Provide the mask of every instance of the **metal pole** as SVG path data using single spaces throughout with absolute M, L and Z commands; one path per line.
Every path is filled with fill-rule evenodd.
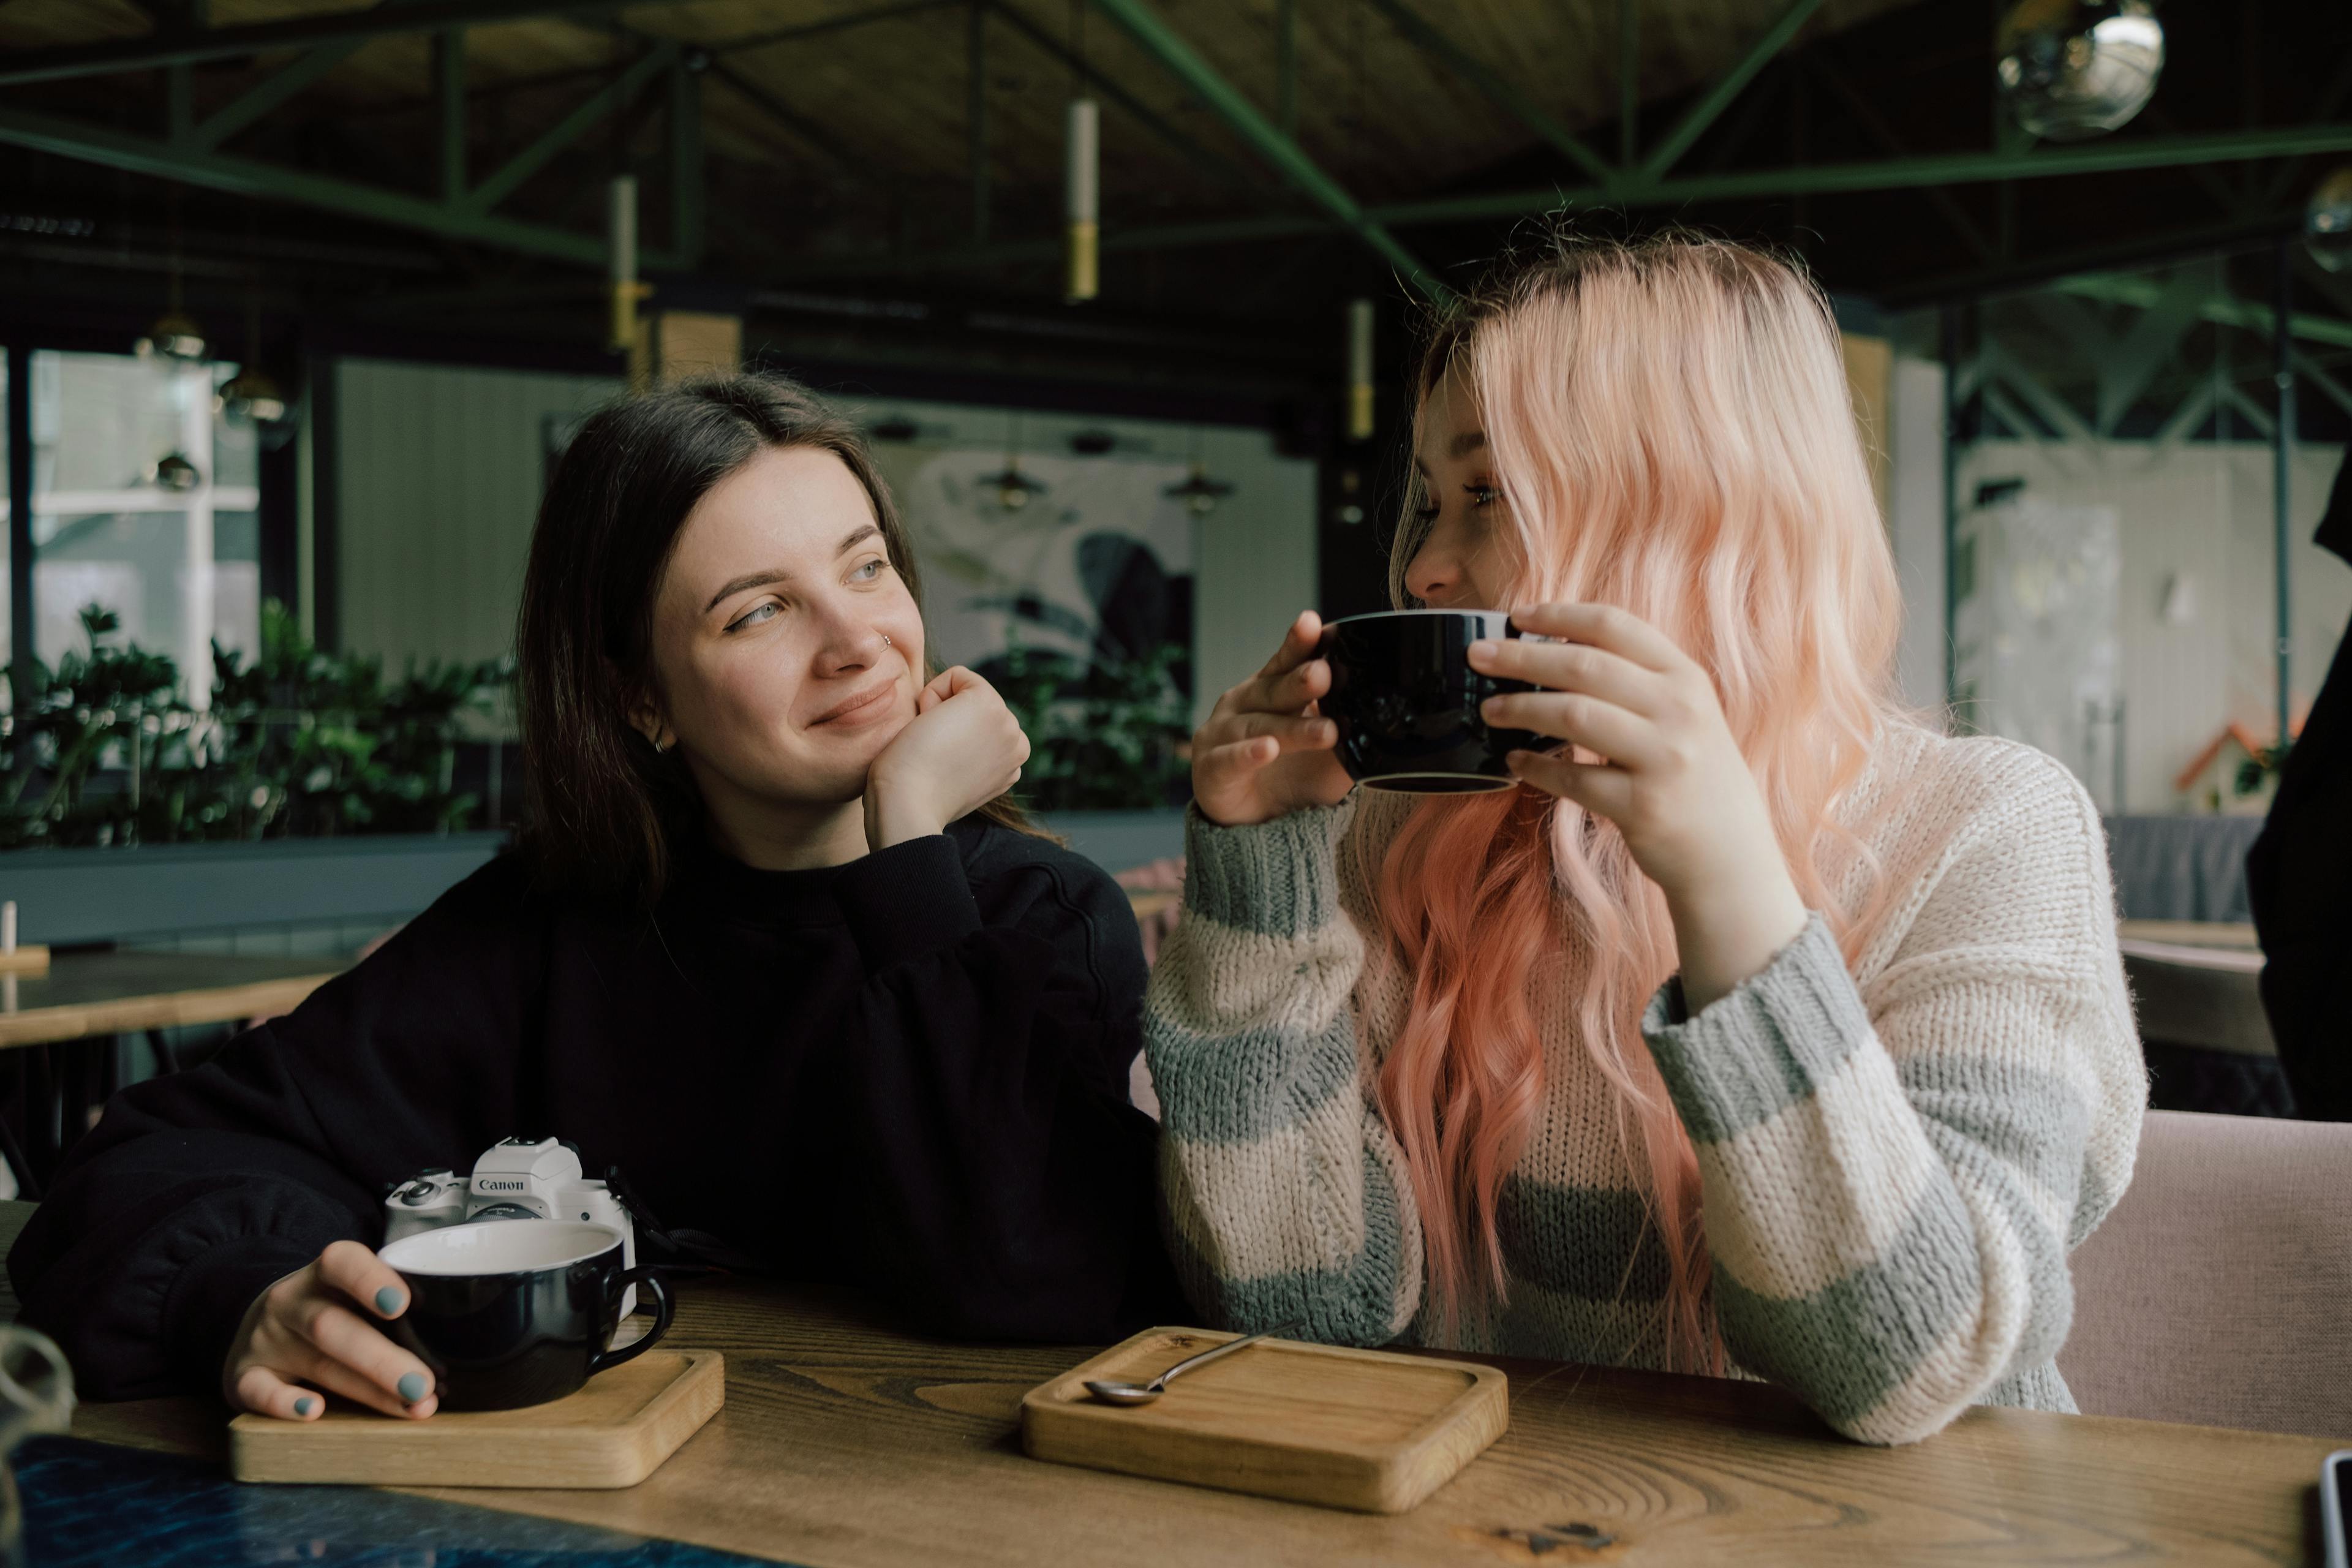
M 2273 437 L 2276 671 L 2277 700 L 2276 742 L 2283 750 L 2290 738 L 2292 689 L 2291 510 L 2291 466 L 2295 430 L 2295 389 L 2293 367 L 2293 268 L 2291 242 L 2283 237 L 2275 245 L 2273 321 L 2274 381 L 2277 403 Z
M 1635 167 L 1638 154 L 1639 81 L 1638 0 L 1619 0 L 1620 166 L 1628 172 Z
M 1958 595 L 1958 494 L 1961 430 L 1961 305 L 1946 305 L 1941 311 L 1940 332 L 1944 371 L 1943 532 L 1944 552 L 1943 637 L 1944 654 L 1944 684 L 1947 708 L 1957 716 L 1959 693 L 1957 630 Z
M 32 412 L 32 349 L 20 340 L 7 348 L 6 447 L 10 504 L 8 539 L 11 661 L 15 715 L 20 722 L 26 715 L 32 699 L 35 668 L 35 635 L 33 495 L 36 474 Z
M 990 201 L 985 39 L 986 6 L 975 0 L 970 9 L 968 29 L 968 127 L 972 212 L 972 236 L 975 243 L 985 243 L 989 236 Z
M 1276 0 L 1276 121 L 1283 133 L 1296 140 L 1297 126 L 1297 0 Z

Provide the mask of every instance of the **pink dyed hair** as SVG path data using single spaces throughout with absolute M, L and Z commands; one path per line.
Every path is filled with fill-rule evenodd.
M 1830 920 L 1851 958 L 1876 916 L 1875 877 L 1855 833 L 1832 822 L 1832 809 L 1862 772 L 1876 729 L 1891 717 L 1900 594 L 1850 403 L 1837 331 L 1824 298 L 1788 264 L 1727 242 L 1675 235 L 1628 245 L 1554 237 L 1439 321 L 1418 379 L 1423 400 L 1450 374 L 1475 396 L 1508 519 L 1496 529 L 1514 603 L 1598 600 L 1627 609 L 1664 630 L 1713 675 L 1726 716 L 1763 792 L 1800 894 Z M 1663 895 L 1640 873 L 1615 828 L 1569 803 L 1524 790 L 1420 803 L 1388 846 L 1374 879 L 1386 954 L 1411 980 L 1410 1011 L 1378 1074 L 1380 1106 L 1404 1154 L 1423 1222 L 1431 1302 L 1446 1334 L 1470 1300 L 1500 1301 L 1507 1276 L 1496 1225 L 1504 1184 L 1527 1144 L 1546 1094 L 1529 985 L 1541 966 L 1564 965 L 1580 1041 L 1618 1094 L 1617 1136 L 1669 1264 L 1661 1341 L 1667 1365 L 1720 1371 L 1724 1361 L 1706 1305 L 1709 1274 L 1696 1155 L 1638 1031 L 1642 1007 L 1678 963 Z M 1407 605 L 1404 570 L 1422 542 L 1410 504 L 1391 557 L 1391 595 Z M 1850 909 L 1832 893 L 1857 868 L 1864 894 Z

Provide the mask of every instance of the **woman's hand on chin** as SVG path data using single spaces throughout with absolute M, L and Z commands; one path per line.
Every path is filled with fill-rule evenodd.
M 1490 698 L 1482 707 L 1488 722 L 1554 737 L 1601 760 L 1580 763 L 1570 754 L 1512 753 L 1511 767 L 1521 782 L 1573 802 L 1615 824 L 1642 870 L 1664 890 L 1675 922 L 1685 1004 L 1694 1014 L 1762 970 L 1802 930 L 1808 916 L 1777 840 L 1769 808 L 1723 714 L 1712 679 L 1663 633 L 1629 613 L 1607 605 L 1559 603 L 1513 611 L 1518 626 L 1559 641 L 1503 640 L 1473 644 L 1469 662 L 1484 674 L 1531 682 L 1546 690 Z
M 917 694 L 918 714 L 880 753 L 870 769 L 864 802 L 866 838 L 872 851 L 943 831 L 947 825 L 1013 787 L 1031 748 L 1014 716 L 993 688 L 970 668 L 959 666 L 940 673 Z

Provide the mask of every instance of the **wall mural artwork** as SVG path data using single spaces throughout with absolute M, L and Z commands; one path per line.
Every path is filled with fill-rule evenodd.
M 995 684 L 1020 714 L 1034 748 L 1019 794 L 1037 809 L 1153 809 L 1185 798 L 1192 676 L 1193 515 L 1165 492 L 1189 472 L 1181 462 L 1039 455 L 1008 458 L 1001 448 L 887 453 L 894 486 L 922 565 L 935 662 L 970 665 Z

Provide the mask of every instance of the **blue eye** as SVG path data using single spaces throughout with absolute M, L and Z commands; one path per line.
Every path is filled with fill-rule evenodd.
M 1492 486 L 1473 484 L 1465 487 L 1466 493 L 1470 495 L 1474 507 L 1483 507 L 1500 498 L 1499 489 Z
M 887 563 L 878 557 L 862 563 L 852 572 L 852 581 L 871 581 L 877 577 Z
M 730 632 L 771 619 L 780 612 L 780 607 L 772 602 L 764 602 L 730 624 L 726 629 Z

